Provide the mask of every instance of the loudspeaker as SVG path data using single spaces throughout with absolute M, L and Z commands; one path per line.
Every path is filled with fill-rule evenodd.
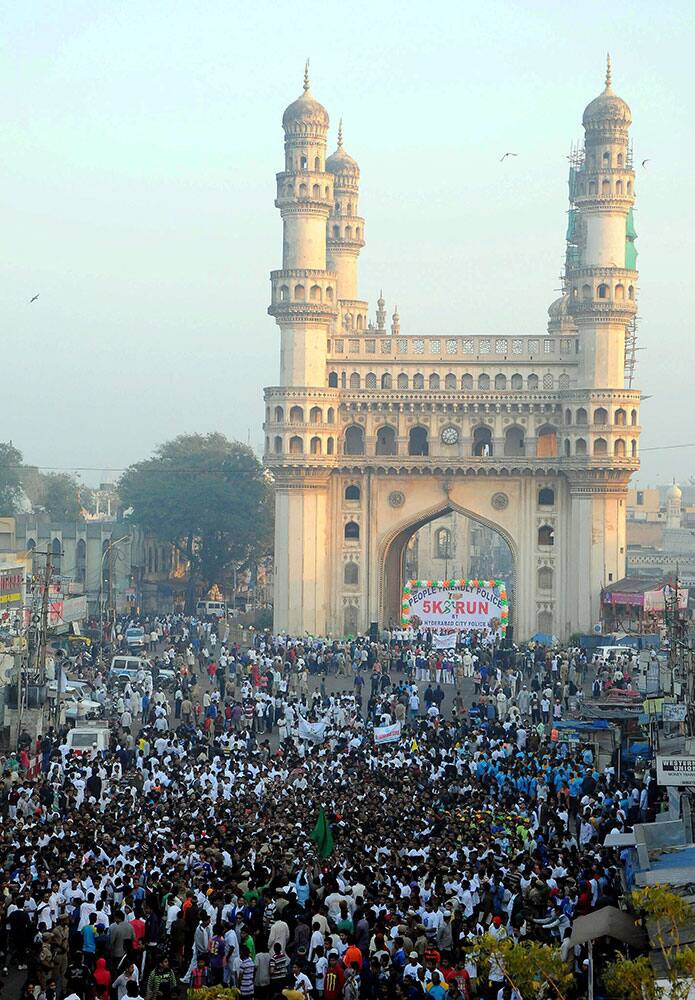
M 506 630 L 505 637 L 502 643 L 502 648 L 510 649 L 513 644 L 513 626 L 509 625 Z
M 378 641 L 379 635 L 379 630 L 377 622 L 370 622 L 369 635 L 370 640 L 375 642 Z

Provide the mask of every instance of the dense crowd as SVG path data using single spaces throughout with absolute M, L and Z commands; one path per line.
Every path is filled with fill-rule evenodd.
M 2 794 L 0 944 L 6 969 L 27 970 L 26 998 L 96 1000 L 163 1000 L 211 983 L 233 986 L 242 997 L 337 1000 L 511 996 L 502 967 L 481 959 L 482 936 L 511 940 L 538 939 L 556 945 L 582 992 L 586 956 L 568 942 L 574 917 L 617 900 L 622 891 L 619 859 L 603 839 L 654 813 L 658 790 L 648 774 L 642 782 L 600 766 L 590 745 L 563 742 L 556 725 L 596 672 L 602 683 L 629 683 L 629 663 L 596 669 L 580 651 L 517 650 L 474 636 L 459 650 L 434 650 L 427 635 L 392 635 L 341 642 L 259 636 L 243 651 L 222 628 L 175 617 L 149 623 L 150 655 L 176 672 L 171 691 L 165 691 L 152 670 L 110 691 L 110 677 L 86 660 L 77 666 L 112 712 L 110 747 L 90 758 L 68 751 L 63 733 L 50 732 L 40 741 L 41 773 L 31 778 L 14 754 L 6 764 Z M 389 727 L 391 742 L 376 745 L 375 734 Z

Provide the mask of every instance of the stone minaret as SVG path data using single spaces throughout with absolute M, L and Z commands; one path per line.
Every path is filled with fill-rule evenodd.
M 283 257 L 282 270 L 271 272 L 272 300 L 268 312 L 275 317 L 281 331 L 281 385 L 322 387 L 325 382 L 326 345 L 328 332 L 337 315 L 336 275 L 327 269 L 326 246 L 326 223 L 333 204 L 333 174 L 326 170 L 325 155 L 329 118 L 327 110 L 310 94 L 307 63 L 303 94 L 287 108 L 283 116 L 283 127 L 285 134 L 285 168 L 277 177 L 277 204 L 283 221 Z
M 625 330 L 636 313 L 636 257 L 632 211 L 634 200 L 634 176 L 629 138 L 631 115 L 628 105 L 612 90 L 611 67 L 609 56 L 604 91 L 584 110 L 583 121 L 585 136 L 583 163 L 574 177 L 576 214 L 574 222 L 578 252 L 568 264 L 566 282 L 569 294 L 568 310 L 578 329 L 580 349 L 579 387 L 622 389 L 624 383 Z
M 327 226 L 327 248 L 329 265 L 337 274 L 340 315 L 339 328 L 357 332 L 366 329 L 366 304 L 358 299 L 358 258 L 364 243 L 364 219 L 358 216 L 359 183 L 360 173 L 358 164 L 343 148 L 342 119 L 339 127 L 337 149 L 326 161 L 326 169 L 334 176 L 334 202 Z

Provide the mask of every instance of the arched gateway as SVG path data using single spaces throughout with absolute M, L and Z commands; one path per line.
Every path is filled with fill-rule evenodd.
M 498 531 L 509 545 L 514 561 L 513 619 L 518 637 L 549 630 L 561 635 L 590 628 L 597 621 L 600 587 L 625 575 L 625 495 L 630 474 L 638 468 L 639 391 L 624 388 L 625 338 L 635 314 L 634 181 L 628 137 L 630 108 L 613 93 L 608 75 L 605 90 L 584 111 L 585 146 L 570 158 L 570 210 L 563 295 L 550 308 L 547 332 L 482 335 L 469 332 L 402 334 L 397 309 L 387 330 L 383 297 L 379 297 L 374 323 L 357 290 L 357 261 L 364 242 L 364 220 L 358 216 L 359 167 L 344 149 L 340 132 L 337 151 L 325 159 L 328 113 L 306 88 L 284 113 L 285 167 L 277 176 L 277 201 L 283 220 L 283 267 L 273 272 L 271 312 L 281 329 L 280 384 L 266 389 L 265 456 L 276 486 L 275 628 L 295 634 L 340 634 L 398 623 L 406 541 L 421 526 L 447 512 L 458 512 Z

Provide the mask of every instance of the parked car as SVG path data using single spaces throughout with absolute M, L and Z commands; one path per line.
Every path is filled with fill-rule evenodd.
M 130 649 L 144 649 L 146 644 L 145 633 L 144 628 L 138 626 L 134 626 L 127 629 L 125 633 L 125 640 L 126 646 Z
M 61 705 L 62 711 L 66 720 L 76 722 L 81 719 L 97 718 L 104 711 L 100 702 L 85 698 L 80 698 L 74 695 L 71 695 L 64 699 Z

